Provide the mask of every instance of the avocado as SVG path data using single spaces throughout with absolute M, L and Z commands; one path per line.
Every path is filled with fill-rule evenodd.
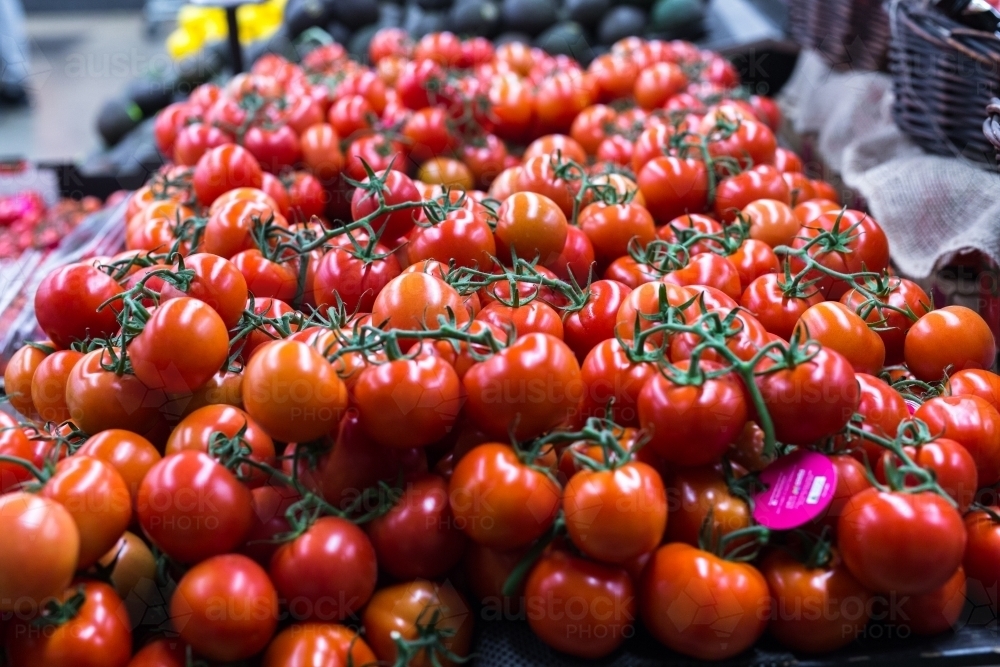
M 508 30 L 515 30 L 522 31 L 532 37 L 537 36 L 556 22 L 558 18 L 555 3 L 551 0 L 503 0 L 501 11 L 503 26 Z
M 573 57 L 585 67 L 594 58 L 588 35 L 580 24 L 572 21 L 565 21 L 556 24 L 544 32 L 535 40 L 534 45 L 553 55 L 565 55 Z
M 602 44 L 611 45 L 627 36 L 640 35 L 645 31 L 647 22 L 647 13 L 640 8 L 624 5 L 619 5 L 608 11 L 600 22 L 597 32 L 598 41 Z
M 491 0 L 458 0 L 452 7 L 448 16 L 448 26 L 451 31 L 462 36 L 478 36 L 491 37 L 495 35 L 500 26 L 500 6 Z

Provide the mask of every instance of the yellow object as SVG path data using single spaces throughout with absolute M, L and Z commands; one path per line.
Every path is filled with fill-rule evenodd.
M 227 27 L 225 13 L 221 8 L 208 8 L 185 4 L 178 12 L 177 29 L 168 35 L 166 42 L 166 50 L 171 57 L 177 60 L 193 55 L 202 49 L 206 43 L 225 39 L 227 35 Z M 270 0 L 261 4 L 240 6 L 237 11 L 237 21 L 241 43 L 245 44 L 268 37 L 278 30 L 282 22 L 286 0 Z

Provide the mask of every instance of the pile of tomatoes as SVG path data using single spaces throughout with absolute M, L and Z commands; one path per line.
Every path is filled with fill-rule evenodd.
M 351 61 L 337 44 L 318 47 L 297 64 L 269 55 L 223 86 L 204 85 L 157 117 L 156 141 L 172 162 L 127 201 L 124 251 L 56 269 L 39 284 L 34 306 L 44 339 L 19 349 L 5 371 L 6 393 L 19 418 L 0 413 L 0 627 L 11 666 L 166 666 L 251 660 L 264 666 L 459 664 L 471 655 L 474 628 L 494 618 L 526 620 L 539 639 L 558 651 L 589 658 L 608 656 L 641 627 L 667 648 L 704 660 L 739 655 L 767 632 L 793 651 L 825 652 L 850 644 L 877 618 L 910 635 L 944 632 L 957 623 L 968 593 L 996 590 L 1000 566 L 1000 516 L 988 493 L 1000 480 L 1000 387 L 993 334 L 978 313 L 957 306 L 935 310 L 919 285 L 892 273 L 886 236 L 871 216 L 842 207 L 832 186 L 804 175 L 800 158 L 774 140 L 779 114 L 772 100 L 740 93 L 735 69 L 719 56 L 684 43 L 625 39 L 587 68 L 527 47 L 435 33 L 415 43 L 388 29 L 372 39 L 370 68 Z M 776 529 L 755 521 L 762 472 L 808 451 L 833 467 L 829 505 L 797 526 Z

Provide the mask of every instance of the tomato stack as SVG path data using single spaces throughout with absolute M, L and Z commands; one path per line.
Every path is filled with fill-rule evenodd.
M 372 40 L 372 69 L 350 61 L 338 45 L 320 46 L 296 65 L 270 55 L 223 86 L 203 85 L 156 120 L 157 142 L 172 162 L 128 200 L 124 252 L 56 269 L 40 283 L 34 306 L 46 339 L 21 348 L 6 368 L 6 392 L 21 421 L 3 415 L 0 436 L 0 601 L 10 665 L 165 665 L 253 659 L 268 667 L 322 664 L 456 664 L 470 653 L 476 617 L 525 619 L 539 639 L 559 651 L 590 658 L 608 656 L 641 627 L 670 650 L 706 660 L 739 655 L 767 631 L 792 650 L 821 653 L 851 643 L 886 604 L 898 633 L 934 634 L 955 625 L 968 591 L 995 591 L 1000 567 L 1000 518 L 986 492 L 1000 481 L 1000 378 L 989 371 L 997 351 L 988 325 L 971 309 L 932 307 L 921 287 L 892 273 L 886 236 L 871 216 L 839 206 L 834 188 L 804 175 L 797 155 L 776 145 L 777 107 L 768 99 L 740 94 L 736 72 L 724 59 L 683 42 L 625 40 L 587 67 L 525 47 L 436 33 L 415 43 L 389 29 Z M 829 469 L 815 485 L 814 511 L 797 523 L 778 525 L 760 511 L 774 473 L 809 457 Z

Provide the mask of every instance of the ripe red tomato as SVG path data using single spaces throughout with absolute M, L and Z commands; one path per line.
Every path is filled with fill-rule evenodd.
M 251 493 L 231 472 L 202 452 L 187 450 L 166 457 L 150 469 L 140 487 L 137 501 L 139 522 L 145 534 L 158 547 L 180 563 L 196 563 L 212 556 L 230 552 L 243 543 L 251 522 Z
M 661 156 L 648 161 L 638 173 L 637 184 L 646 202 L 646 207 L 658 224 L 664 224 L 683 214 L 690 213 L 698 213 L 706 209 L 707 203 L 708 180 L 705 167 L 701 162 L 669 156 Z
M 112 371 L 104 370 L 103 365 L 113 366 L 111 355 L 107 351 L 98 349 L 86 354 L 73 366 L 66 384 L 66 403 L 71 419 L 83 432 L 95 434 L 108 429 L 123 429 L 146 435 L 159 416 L 158 409 L 166 400 L 163 392 L 150 390 L 133 374 L 118 375 Z
M 635 203 L 609 205 L 599 202 L 587 206 L 578 215 L 578 225 L 587 236 L 593 246 L 598 271 L 602 271 L 614 260 L 626 254 L 630 242 L 636 242 L 643 248 L 654 239 L 656 233 L 653 218 L 645 208 Z
M 913 417 L 924 421 L 932 434 L 957 441 L 968 451 L 975 463 L 978 474 L 978 487 L 989 486 L 1000 479 L 1000 415 L 992 405 L 977 396 L 943 396 L 930 399 L 916 410 Z
M 625 568 L 591 562 L 562 551 L 550 551 L 539 560 L 529 574 L 525 586 L 525 598 L 528 622 L 534 632 L 543 642 L 562 652 L 582 658 L 593 659 L 607 656 L 634 633 L 635 607 L 634 586 L 631 578 Z
M 34 626 L 29 619 L 18 619 L 7 628 L 7 650 L 13 667 L 41 665 L 56 667 L 125 667 L 130 661 L 132 638 L 128 620 L 122 613 L 123 602 L 108 584 L 88 580 L 75 587 L 68 587 L 54 597 L 63 604 L 78 594 L 84 598 L 75 615 L 65 623 L 58 625 Z
M 952 373 L 967 369 L 990 369 L 995 362 L 996 347 L 993 335 L 983 318 L 976 312 L 962 306 L 947 306 L 927 313 L 914 323 L 906 333 L 904 345 L 904 359 L 909 370 L 918 380 L 929 381 L 941 380 L 947 372 Z
M 880 371 L 885 361 L 885 348 L 882 338 L 868 326 L 863 319 L 843 304 L 833 301 L 824 301 L 808 308 L 800 317 L 796 327 L 801 339 L 812 338 L 827 348 L 837 351 L 849 361 L 856 372 L 874 375 Z
M 70 375 L 78 361 L 83 358 L 83 354 L 74 350 L 59 350 L 43 358 L 34 371 L 30 384 L 29 399 L 39 418 L 45 422 L 62 423 L 71 417 L 66 400 L 66 389 Z
M 975 395 L 987 401 L 1000 411 L 1000 376 L 990 371 L 977 369 L 960 370 L 951 375 L 946 385 L 948 393 L 955 396 L 968 395 Z
M 838 523 L 837 543 L 847 568 L 866 588 L 879 593 L 895 592 L 902 595 L 919 595 L 937 589 L 950 579 L 961 564 L 966 541 L 966 534 L 961 515 L 946 499 L 932 492 L 885 492 L 872 487 L 851 497 Z M 922 545 L 920 549 L 913 549 L 915 542 Z
M 237 187 L 245 187 L 260 188 L 263 180 L 262 170 L 258 161 L 246 148 L 233 144 L 225 144 L 210 149 L 198 158 L 193 177 L 193 186 L 199 202 L 207 206 L 211 204 L 221 195 L 227 191 Z
M 959 510 L 964 513 L 976 495 L 977 487 L 977 471 L 975 462 L 970 453 L 958 442 L 945 438 L 938 438 L 918 447 L 903 447 L 906 454 L 920 467 L 934 472 L 937 482 L 948 495 L 958 503 Z M 880 482 L 886 483 L 886 467 L 891 464 L 898 468 L 902 462 L 890 452 L 886 452 L 877 461 L 875 473 Z M 907 476 L 910 482 L 915 484 L 914 478 Z
M 720 471 L 714 465 L 690 468 L 676 468 L 666 479 L 669 513 L 665 542 L 681 542 L 697 547 L 702 527 L 711 511 L 713 534 L 720 537 L 750 525 L 751 515 L 747 502 L 732 492 Z
M 567 529 L 573 544 L 589 557 L 608 563 L 622 564 L 643 554 L 651 552 L 661 542 L 667 521 L 666 493 L 658 472 L 647 464 L 635 461 L 610 470 L 583 470 L 573 475 L 564 489 L 562 503 Z
M 278 619 L 278 595 L 265 570 L 246 556 L 235 554 L 226 554 L 212 557 L 199 563 L 186 572 L 180 580 L 170 602 L 171 622 L 183 641 L 199 654 L 213 660 L 234 661 L 246 659 L 264 650 L 274 634 Z
M 91 436 L 77 451 L 77 455 L 97 458 L 109 463 L 118 471 L 124 481 L 132 499 L 133 510 L 137 509 L 136 501 L 140 484 L 150 469 L 161 460 L 160 453 L 148 439 L 126 430 L 110 429 Z
M 894 309 L 904 310 L 908 308 L 919 318 L 929 312 L 932 303 L 929 297 L 920 286 L 906 279 L 889 278 L 888 293 L 878 294 L 873 308 L 866 304 L 868 298 L 856 289 L 849 289 L 839 300 L 853 311 L 863 316 L 870 325 L 878 323 L 875 332 L 882 340 L 885 346 L 887 366 L 904 362 L 904 347 L 906 334 L 914 323 L 908 316 Z M 879 307 L 881 303 L 892 307 L 890 308 Z
M 26 492 L 15 492 L 0 495 L 0 529 L 10 542 L 0 552 L 0 612 L 16 612 L 21 604 L 27 603 L 37 610 L 48 599 L 60 595 L 68 587 L 76 569 L 81 539 L 73 517 L 61 504 L 50 499 Z
M 409 259 L 413 262 L 432 259 L 446 263 L 453 261 L 457 267 L 477 267 L 487 271 L 492 265 L 497 252 L 493 233 L 485 217 L 470 211 L 460 209 L 448 213 L 443 220 L 429 226 L 416 228 L 411 234 L 407 250 Z
M 565 244 L 567 235 L 567 219 L 565 214 L 553 200 L 543 194 L 531 192 L 518 192 L 505 199 L 499 210 L 495 234 L 496 244 L 500 259 L 506 262 L 510 261 L 513 252 L 519 258 L 531 261 L 537 258 L 540 264 L 548 264 L 558 257 Z
M 686 544 L 672 543 L 658 548 L 645 568 L 639 590 L 639 613 L 646 627 L 656 639 L 671 649 L 700 660 L 719 660 L 737 655 L 753 645 L 766 629 L 771 607 L 771 601 L 766 580 L 757 569 L 746 563 L 725 561 L 719 557 Z M 693 595 L 697 595 L 698 604 L 690 604 Z
M 979 604 L 990 604 L 995 611 L 998 607 L 997 585 L 1000 574 L 1000 523 L 996 522 L 988 513 L 982 510 L 973 510 L 966 515 L 964 520 L 967 532 L 967 543 L 963 561 L 964 571 L 970 581 L 980 583 L 982 588 L 969 589 L 970 599 Z M 996 514 L 1000 510 L 994 504 L 988 508 Z
M 717 186 L 714 207 L 715 217 L 724 222 L 730 222 L 736 219 L 736 214 L 752 202 L 759 200 L 773 200 L 787 205 L 791 202 L 789 189 L 781 175 L 775 168 L 761 165 L 737 175 L 723 179 Z
M 6 394 L 11 405 L 23 416 L 33 418 L 37 416 L 36 407 L 31 397 L 32 381 L 37 369 L 44 359 L 48 357 L 50 353 L 32 345 L 26 344 L 15 352 L 10 358 L 4 371 L 4 385 Z
M 171 299 L 187 296 L 204 302 L 219 314 L 227 330 L 236 326 L 242 316 L 248 293 L 247 284 L 243 275 L 233 263 L 219 256 L 208 253 L 195 253 L 184 258 L 184 268 L 194 271 L 194 276 L 187 291 L 183 292 L 167 281 L 159 291 L 161 305 Z
M 546 532 L 554 521 L 560 505 L 560 488 L 550 476 L 521 462 L 509 445 L 490 443 L 476 447 L 467 453 L 455 466 L 449 485 L 449 499 L 456 523 L 474 542 L 499 549 L 512 549 L 529 544 Z
M 796 325 L 802 314 L 811 307 L 823 302 L 823 296 L 818 290 L 812 289 L 787 296 L 783 278 L 779 273 L 767 273 L 756 278 L 746 286 L 740 298 L 740 305 L 754 315 L 769 332 L 786 340 L 790 339 Z
M 564 342 L 550 335 L 541 333 L 530 333 L 516 339 L 514 343 L 489 358 L 474 365 L 466 372 L 462 382 L 467 395 L 464 408 L 467 415 L 473 419 L 484 432 L 498 438 L 505 438 L 509 430 L 519 439 L 532 438 L 564 422 L 573 415 L 583 396 L 583 384 L 579 365 L 572 351 Z
M 432 619 L 438 619 L 434 627 L 439 631 L 441 647 L 459 657 L 467 656 L 471 648 L 474 625 L 474 616 L 461 594 L 449 583 L 439 584 L 419 579 L 414 581 L 385 587 L 376 593 L 362 615 L 362 625 L 366 639 L 381 663 L 393 664 L 398 658 L 397 637 L 406 642 L 417 642 L 422 635 L 420 627 L 429 625 Z M 456 663 L 440 652 L 425 649 L 416 651 L 407 663 L 413 667 L 430 667 L 437 665 L 453 667 Z
M 87 338 L 109 338 L 119 327 L 116 316 L 121 304 L 113 303 L 100 310 L 97 308 L 105 301 L 123 292 L 122 288 L 108 275 L 88 264 L 68 264 L 55 270 L 44 277 L 36 290 L 34 300 L 35 314 L 40 327 L 58 349 L 67 349 L 73 341 L 81 341 Z
M 793 650 L 809 653 L 822 653 L 832 651 L 853 642 L 864 630 L 870 616 L 870 592 L 860 584 L 835 555 L 830 564 L 811 568 L 783 550 L 774 550 L 762 561 L 761 570 L 767 581 L 773 601 L 768 631 L 784 646 Z M 823 610 L 817 614 L 808 610 Z
M 275 636 L 263 657 L 263 667 L 312 667 L 316 665 L 366 665 L 375 663 L 377 658 L 368 645 L 356 632 L 345 626 L 333 623 L 304 623 L 290 626 Z
M 269 574 L 291 617 L 298 621 L 336 622 L 348 617 L 366 604 L 374 592 L 377 576 L 376 554 L 368 537 L 357 525 L 338 517 L 323 517 L 314 522 L 305 532 L 279 548 L 271 559 Z
M 865 431 L 879 437 L 891 440 L 896 437 L 901 422 L 909 417 L 907 405 L 901 395 L 881 379 L 864 373 L 856 373 L 860 394 L 858 406 L 856 410 L 864 419 L 856 425 Z M 885 449 L 863 436 L 844 434 L 837 439 L 840 449 L 853 450 L 860 460 L 867 456 L 868 461 L 877 461 Z
M 379 189 L 386 206 L 396 206 L 409 203 L 416 203 L 421 201 L 420 195 L 412 180 L 398 169 L 403 166 L 397 163 L 392 171 L 375 170 L 375 174 L 383 182 Z M 377 215 L 370 220 L 370 227 L 388 244 L 405 235 L 414 228 L 414 223 L 421 209 L 414 207 Z M 358 221 L 375 213 L 380 207 L 379 197 L 362 188 L 356 188 L 351 199 L 351 213 L 354 220 Z M 364 186 L 370 182 L 364 174 L 359 180 Z
M 584 387 L 584 394 L 580 409 L 582 417 L 607 416 L 620 426 L 639 426 L 638 402 L 640 393 L 649 379 L 658 373 L 653 363 L 632 360 L 617 338 L 606 338 L 592 349 L 585 359 L 581 368 L 581 376 Z

